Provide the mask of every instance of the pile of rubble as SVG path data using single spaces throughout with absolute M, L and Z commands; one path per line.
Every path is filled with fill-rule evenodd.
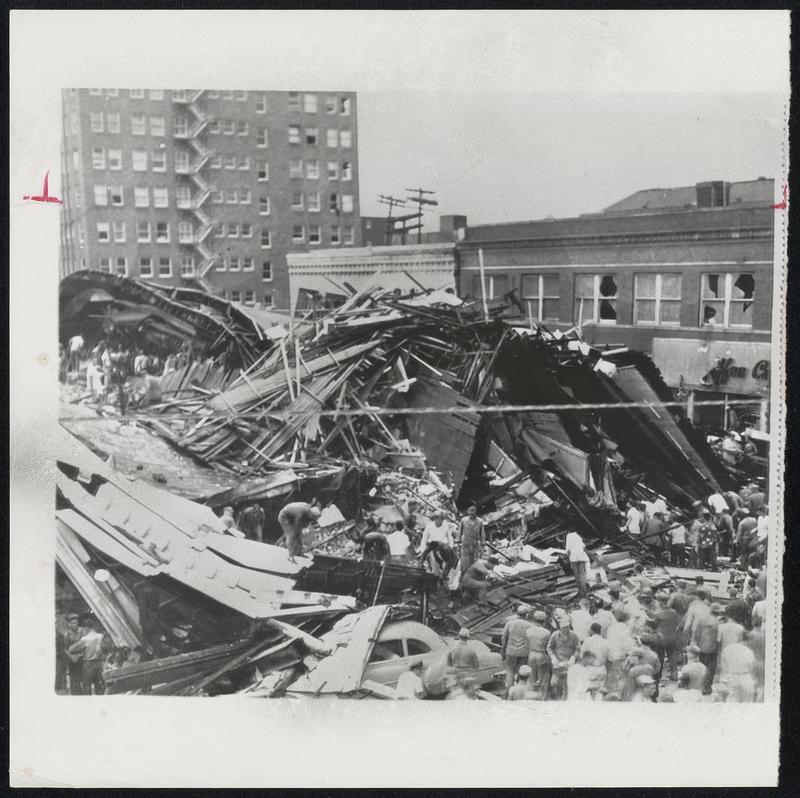
M 563 541 L 567 531 L 579 531 L 597 564 L 599 584 L 628 575 L 636 562 L 653 563 L 649 550 L 621 532 L 620 501 L 662 498 L 679 517 L 711 492 L 731 487 L 728 475 L 677 405 L 649 358 L 627 349 L 601 350 L 585 345 L 576 329 L 566 333 L 514 326 L 503 302 L 464 303 L 444 291 L 408 299 L 376 286 L 366 287 L 314 325 L 263 327 L 246 310 L 190 289 L 161 290 L 124 278 L 78 272 L 62 283 L 62 322 L 68 335 L 102 283 L 110 298 L 108 316 L 118 324 L 130 315 L 140 330 L 159 336 L 200 336 L 210 359 L 162 378 L 163 402 L 138 410 L 130 420 L 103 409 L 62 411 L 66 431 L 60 443 L 57 511 L 58 565 L 106 630 L 115 647 L 141 650 L 143 661 L 116 669 L 106 679 L 109 692 L 200 694 L 243 691 L 255 695 L 341 693 L 391 694 L 367 675 L 371 646 L 386 624 L 419 622 L 446 635 L 466 626 L 487 650 L 497 648 L 498 630 L 518 600 L 554 613 L 576 596 L 576 584 L 564 563 Z M 454 522 L 469 504 L 478 507 L 503 580 L 479 603 L 460 607 L 419 561 L 378 561 L 363 557 L 358 536 L 368 523 L 423 525 L 437 512 Z M 317 498 L 331 509 L 305 541 L 307 556 L 291 563 L 283 547 L 232 537 L 213 509 L 259 503 L 266 512 L 265 540 L 278 541 L 277 511 L 287 502 Z M 126 427 L 133 427 L 179 461 L 169 464 L 163 452 L 146 468 L 115 450 Z

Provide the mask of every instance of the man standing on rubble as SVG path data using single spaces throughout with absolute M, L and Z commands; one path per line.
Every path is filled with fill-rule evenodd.
M 442 571 L 441 576 L 442 583 L 446 583 L 449 572 L 455 563 L 454 542 L 452 525 L 445 520 L 443 512 L 435 512 L 432 521 L 425 526 L 418 552 L 424 565 L 429 554 L 433 554 Z
M 81 674 L 82 694 L 91 695 L 93 689 L 96 696 L 105 693 L 105 687 L 102 674 L 104 655 L 104 636 L 99 629 L 99 625 L 93 617 L 87 615 L 84 624 L 85 634 L 75 643 L 68 648 L 68 655 L 82 654 L 82 669 Z
M 669 539 L 670 549 L 670 565 L 677 567 L 686 567 L 686 545 L 688 532 L 685 525 L 673 517 L 669 523 L 667 532 Z
M 505 625 L 503 630 L 500 654 L 503 659 L 506 673 L 506 697 L 508 696 L 508 692 L 514 684 L 516 675 L 521 666 L 527 664 L 529 653 L 529 648 L 526 633 L 532 624 L 526 619 L 531 608 L 522 604 L 517 606 Z
M 639 539 L 641 532 L 641 527 L 644 520 L 644 514 L 642 508 L 642 503 L 631 499 L 629 505 L 626 515 L 626 523 L 624 529 L 632 538 Z
M 265 513 L 263 509 L 260 505 L 254 503 L 247 506 L 240 512 L 238 524 L 239 528 L 245 535 L 248 539 L 260 542 L 263 542 L 263 527 L 265 520 Z
M 78 372 L 80 367 L 80 357 L 84 347 L 84 340 L 81 334 L 79 333 L 69 339 L 68 346 L 68 352 L 69 356 L 68 365 L 68 370 L 72 372 Z
M 587 591 L 587 581 L 586 572 L 589 561 L 583 540 L 579 534 L 575 531 L 571 531 L 566 534 L 565 543 L 565 547 L 572 572 L 577 584 L 579 595 L 584 596 Z
M 278 520 L 283 532 L 283 537 L 285 538 L 290 562 L 295 563 L 295 557 L 303 556 L 302 537 L 302 531 L 308 525 L 317 521 L 322 513 L 317 498 L 310 503 L 302 502 L 291 502 L 283 507 L 278 515 Z
M 705 509 L 701 511 L 700 525 L 697 538 L 697 550 L 698 566 L 703 569 L 713 570 L 716 563 L 716 556 L 718 541 L 716 528 L 712 521 L 710 511 Z
M 67 626 L 63 633 L 61 640 L 62 651 L 67 661 L 66 667 L 69 680 L 69 691 L 71 695 L 82 695 L 82 684 L 81 680 L 83 655 L 79 652 L 73 654 L 69 654 L 70 647 L 81 639 L 86 631 L 79 626 L 79 616 L 75 613 L 70 613 L 67 617 Z
M 477 516 L 477 507 L 473 505 L 468 508 L 467 515 L 461 519 L 459 528 L 460 556 L 460 568 L 462 577 L 468 568 L 480 557 L 485 541 L 484 525 L 482 519 Z

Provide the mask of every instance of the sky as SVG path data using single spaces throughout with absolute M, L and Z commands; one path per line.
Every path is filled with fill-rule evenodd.
M 426 228 L 437 229 L 439 213 L 466 215 L 470 223 L 499 222 L 596 212 L 639 189 L 691 185 L 704 180 L 747 180 L 766 175 L 781 185 L 780 159 L 785 98 L 777 93 L 570 93 L 511 91 L 479 92 L 426 90 L 366 91 L 359 94 L 358 107 L 361 208 L 363 215 L 386 215 L 387 207 L 376 202 L 381 193 L 405 198 L 407 188 L 434 189 L 439 205 L 426 214 Z

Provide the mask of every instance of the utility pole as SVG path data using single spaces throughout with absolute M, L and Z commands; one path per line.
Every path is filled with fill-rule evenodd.
M 424 198 L 423 195 L 434 195 L 436 191 L 425 190 L 421 188 L 406 188 L 406 192 L 416 193 L 417 197 L 408 197 L 409 201 L 414 202 L 418 207 L 420 225 L 418 229 L 418 243 L 422 244 L 423 207 L 423 205 L 430 206 L 437 206 L 438 202 L 431 199 Z
M 384 243 L 388 245 L 391 244 L 391 237 L 394 230 L 394 226 L 392 218 L 392 210 L 396 207 L 405 207 L 405 200 L 385 195 L 379 195 L 378 203 L 388 205 L 389 209 L 387 219 L 386 229 L 384 235 Z

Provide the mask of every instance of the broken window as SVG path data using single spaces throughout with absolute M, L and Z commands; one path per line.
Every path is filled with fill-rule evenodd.
M 575 296 L 577 308 L 577 315 L 580 321 L 585 322 L 590 321 L 604 323 L 616 323 L 617 317 L 617 286 L 614 274 L 603 274 L 587 275 L 576 275 L 575 282 Z
M 717 325 L 725 327 L 745 327 L 752 328 L 752 308 L 755 289 L 755 279 L 751 273 L 726 273 L 722 274 L 703 274 L 701 286 L 701 325 Z

